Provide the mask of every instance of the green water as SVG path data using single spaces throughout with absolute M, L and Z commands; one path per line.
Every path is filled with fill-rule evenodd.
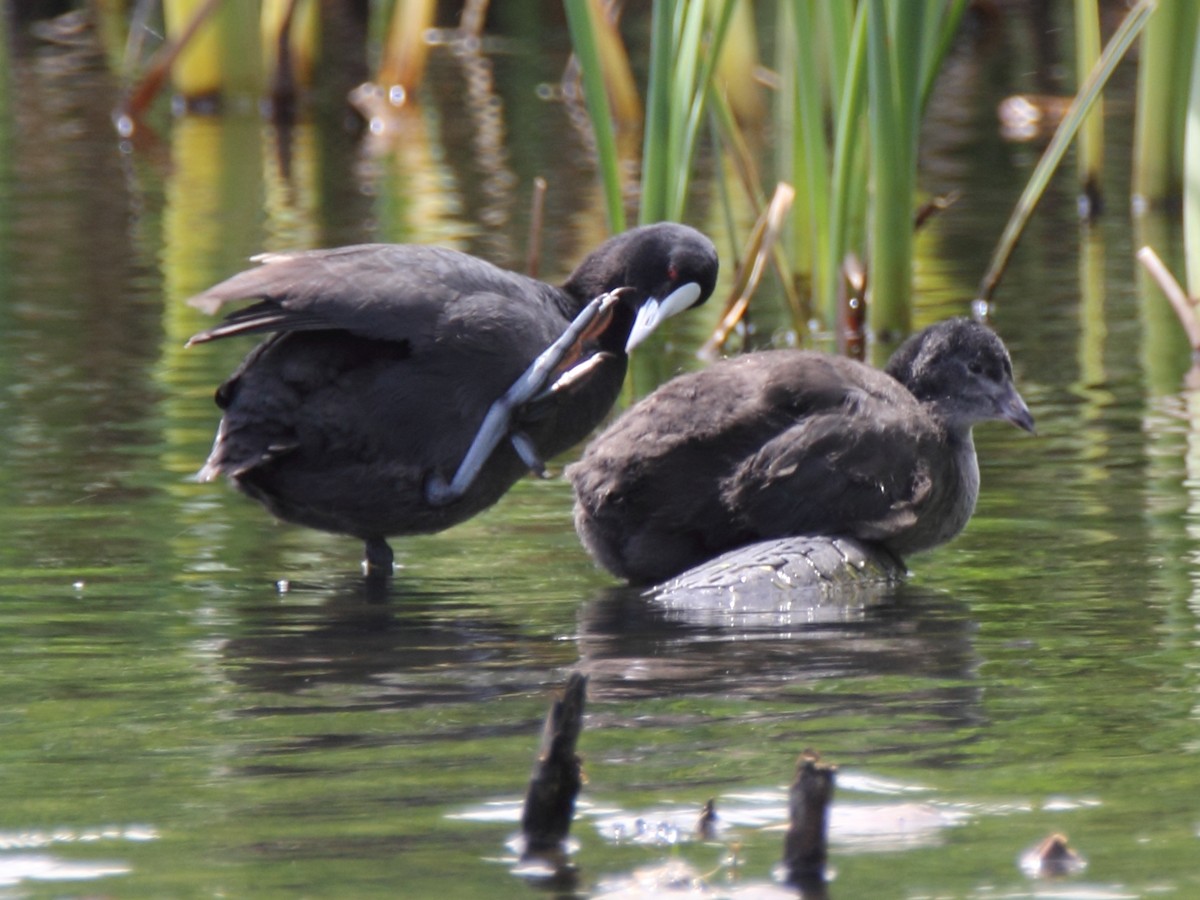
M 1137 280 L 1132 250 L 1150 237 L 1178 270 L 1178 233 L 1163 221 L 1131 225 L 1123 209 L 1129 142 L 1127 112 L 1113 112 L 1109 215 L 1081 233 L 1067 182 L 1038 214 L 999 295 L 994 322 L 1007 341 L 1040 435 L 989 425 L 977 433 L 984 488 L 976 518 L 956 543 L 913 560 L 910 581 L 836 615 L 734 621 L 660 610 L 595 570 L 571 532 L 569 491 L 561 480 L 523 482 L 492 511 L 444 535 L 396 542 L 403 565 L 388 598 L 364 593 L 356 542 L 281 525 L 225 485 L 192 483 L 218 421 L 210 393 L 249 345 L 181 346 L 206 320 L 182 301 L 264 248 L 378 239 L 444 241 L 519 267 L 531 177 L 551 181 L 543 272 L 562 273 L 602 234 L 603 217 L 581 146 L 559 106 L 535 99 L 538 81 L 557 78 L 564 57 L 500 57 L 506 160 L 480 154 L 456 64 L 437 58 L 428 99 L 396 152 L 369 160 L 341 129 L 301 127 L 290 181 L 277 170 L 273 135 L 250 115 L 167 123 L 156 142 L 122 152 L 107 120 L 116 90 L 95 56 L 29 46 L 8 61 L 0 167 L 0 897 L 584 897 L 619 890 L 642 868 L 687 862 L 716 896 L 768 890 L 781 853 L 786 788 L 797 754 L 811 746 L 840 767 L 831 846 L 831 898 L 1192 897 L 1200 895 L 1200 404 L 1183 386 L 1188 354 L 1164 301 Z M 961 312 L 1037 151 L 998 140 L 992 110 L 1004 93 L 1029 87 L 1019 39 L 959 56 L 931 122 L 925 186 L 965 197 L 921 235 L 921 319 Z M 582 751 L 588 778 L 575 825 L 577 885 L 552 890 L 514 874 L 511 839 L 546 707 L 571 670 L 592 677 Z M 1020 853 L 1054 831 L 1066 832 L 1089 866 L 1065 882 L 1033 882 L 1017 866 Z M 710 321 L 697 316 L 634 373 L 639 389 L 692 359 Z M 691 839 L 691 823 L 711 797 L 725 827 L 718 844 Z

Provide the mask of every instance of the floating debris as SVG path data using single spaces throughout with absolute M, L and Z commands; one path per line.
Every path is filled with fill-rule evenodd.
M 1070 847 L 1066 836 L 1060 833 L 1053 833 L 1020 856 L 1020 867 L 1029 876 L 1035 878 L 1059 878 L 1082 872 L 1087 866 L 1086 860 Z

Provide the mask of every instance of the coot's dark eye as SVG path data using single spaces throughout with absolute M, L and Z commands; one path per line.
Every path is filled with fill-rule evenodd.
M 678 268 L 673 264 L 669 264 L 667 271 L 668 280 L 673 283 L 678 279 Z
M 983 366 L 978 360 L 973 360 L 968 363 L 967 369 L 970 373 L 977 376 L 983 374 Z

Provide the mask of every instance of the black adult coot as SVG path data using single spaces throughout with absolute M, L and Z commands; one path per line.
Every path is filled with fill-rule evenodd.
M 719 264 L 712 242 L 689 226 L 663 223 L 633 229 L 606 242 L 584 260 L 560 289 L 459 252 L 426 246 L 376 244 L 256 257 L 262 265 L 234 276 L 188 301 L 210 314 L 234 299 L 258 300 L 188 341 L 192 344 L 248 333 L 270 332 L 215 394 L 223 415 L 211 454 L 197 477 L 206 482 L 223 473 L 280 519 L 365 540 L 367 572 L 390 573 L 393 556 L 386 537 L 443 530 L 491 506 L 528 470 L 582 440 L 610 410 L 625 376 L 628 351 L 667 316 L 703 302 L 713 290 Z
M 766 539 L 805 535 L 845 536 L 877 543 L 899 557 L 939 545 L 959 534 L 973 512 L 980 485 L 971 426 L 989 419 L 1004 420 L 1032 432 L 1034 419 L 1013 384 L 1010 358 L 1001 340 L 983 324 L 960 318 L 934 324 L 903 343 L 882 372 L 850 359 L 808 351 L 778 350 L 732 358 L 668 382 L 618 419 L 567 472 L 576 493 L 575 522 L 584 545 L 607 570 L 634 583 L 660 581 L 733 548 Z

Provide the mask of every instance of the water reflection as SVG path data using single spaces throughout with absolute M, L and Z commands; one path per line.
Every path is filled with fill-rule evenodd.
M 237 626 L 220 650 L 226 675 L 256 705 L 263 696 L 305 696 L 313 700 L 295 712 L 326 712 L 329 703 L 342 710 L 404 709 L 434 704 L 483 703 L 516 693 L 541 695 L 547 662 L 590 675 L 590 703 L 602 705 L 665 697 L 715 697 L 728 704 L 765 703 L 783 728 L 794 713 L 810 720 L 888 709 L 922 721 L 919 740 L 890 739 L 887 752 L 954 753 L 935 737 L 978 725 L 984 717 L 976 677 L 978 658 L 972 642 L 976 626 L 967 605 L 947 594 L 906 585 L 882 587 L 866 600 L 860 594 L 827 601 L 818 620 L 765 621 L 755 614 L 742 623 L 655 604 L 634 589 L 604 589 L 582 604 L 574 636 L 530 636 L 523 624 L 460 593 L 400 582 L 383 597 L 369 579 L 348 576 L 320 585 L 292 584 L 283 595 L 260 590 L 243 594 L 235 607 Z M 654 728 L 671 720 L 645 709 L 642 724 Z M 742 714 L 760 718 L 765 710 L 749 704 Z M 561 651 L 573 645 L 579 653 L 574 660 Z
M 353 710 L 462 702 L 483 703 L 514 690 L 537 691 L 540 686 L 539 658 L 529 656 L 530 640 L 521 635 L 519 625 L 496 618 L 491 612 L 462 594 L 433 592 L 402 580 L 394 584 L 349 575 L 324 585 L 289 584 L 286 593 L 273 596 L 261 590 L 257 602 L 247 595 L 237 607 L 237 632 L 222 644 L 228 678 L 250 694 L 319 694 L 327 686 L 342 685 L 357 689 L 337 696 L 338 709 Z
M 930 679 L 970 679 L 974 661 L 971 643 L 973 625 L 967 607 L 950 596 L 904 585 L 879 586 L 866 598 L 861 592 L 827 598 L 821 607 L 786 617 L 714 612 L 709 606 L 698 610 L 655 604 L 633 589 L 614 589 L 600 594 L 584 605 L 579 622 L 580 668 L 591 676 L 592 693 L 598 697 L 627 698 L 644 694 L 710 692 L 749 697 L 768 695 L 802 681 L 880 676 L 907 676 Z

